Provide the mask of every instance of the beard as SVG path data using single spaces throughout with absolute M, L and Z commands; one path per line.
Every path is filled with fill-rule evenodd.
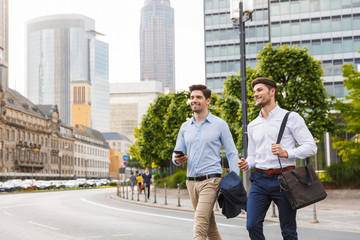
M 267 97 L 263 98 L 265 97 L 262 97 L 261 101 L 257 103 L 258 102 L 255 102 L 255 106 L 262 108 L 267 105 L 270 104 L 271 99 L 270 92 Z

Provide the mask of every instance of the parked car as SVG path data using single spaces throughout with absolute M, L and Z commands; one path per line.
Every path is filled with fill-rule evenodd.
M 109 180 L 107 179 L 100 179 L 101 186 L 105 186 L 109 185 Z
M 21 188 L 24 190 L 31 189 L 35 190 L 37 188 L 37 184 L 36 180 L 32 179 L 26 179 L 24 180 L 23 180 L 21 184 Z
M 76 181 L 79 187 L 85 187 L 87 184 L 87 182 L 85 178 L 80 178 L 76 179 Z
M 50 181 L 37 181 L 37 189 L 40 190 L 45 190 L 50 189 Z
M 0 192 L 10 192 L 15 190 L 15 186 L 14 183 L 10 182 L 6 181 L 8 182 L 3 183 L 1 187 L 0 188 Z
M 87 187 L 96 187 L 96 185 L 95 180 L 91 179 L 89 180 L 87 180 Z
M 79 184 L 74 180 L 67 180 L 69 181 L 65 182 L 65 188 L 78 188 L 79 186 Z

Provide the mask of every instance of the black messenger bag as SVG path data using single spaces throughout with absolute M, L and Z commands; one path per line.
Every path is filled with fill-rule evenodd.
M 313 166 L 309 164 L 309 160 L 308 157 L 305 161 L 305 165 L 292 170 L 283 172 L 283 169 L 281 163 L 280 158 L 278 158 L 282 174 L 278 178 L 280 185 L 281 190 L 284 192 L 287 198 L 293 209 L 299 209 L 317 202 L 326 198 L 327 194 L 323 186 L 315 172 Z M 277 144 L 279 144 L 281 140 L 290 111 L 285 116 L 282 122 L 277 141 Z

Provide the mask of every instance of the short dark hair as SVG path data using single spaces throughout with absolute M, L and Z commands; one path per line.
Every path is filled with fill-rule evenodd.
M 190 93 L 195 90 L 199 90 L 202 91 L 206 99 L 209 99 L 211 96 L 211 91 L 207 86 L 200 84 L 194 84 L 189 87 L 189 91 Z
M 262 84 L 266 85 L 269 90 L 273 88 L 277 89 L 276 88 L 276 82 L 273 80 L 269 78 L 261 77 L 259 77 L 255 79 L 251 82 L 251 87 L 253 88 L 258 84 Z

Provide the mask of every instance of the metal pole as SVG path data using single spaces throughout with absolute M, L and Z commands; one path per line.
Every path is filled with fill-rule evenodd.
M 167 205 L 167 185 L 168 184 L 164 183 L 164 190 L 165 194 L 164 192 L 165 205 Z
M 147 202 L 147 185 L 145 182 L 144 187 L 144 192 L 145 202 Z
M 156 183 L 154 183 L 154 203 L 157 203 L 156 198 Z
M 277 217 L 275 209 L 275 204 L 276 203 L 272 202 L 272 216 L 270 216 L 274 218 Z
M 180 201 L 180 185 L 178 182 L 177 186 L 178 190 L 178 207 L 180 207 L 181 206 Z
M 127 183 L 126 186 L 126 199 L 128 199 L 129 183 Z
M 247 118 L 248 120 L 247 113 L 247 89 L 246 68 L 245 45 L 245 24 L 243 10 L 243 4 L 241 1 L 239 4 L 239 19 L 240 41 L 240 56 L 241 54 L 240 61 L 241 83 L 241 98 L 242 110 L 241 108 L 242 116 L 242 129 L 243 151 L 243 156 L 246 160 L 247 156 L 248 141 L 247 132 Z M 245 189 L 249 194 L 250 184 L 249 178 L 250 176 L 249 171 L 243 171 L 243 180 Z
M 313 204 L 313 221 L 310 223 L 319 223 L 319 221 L 317 220 L 316 205 L 317 204 Z

